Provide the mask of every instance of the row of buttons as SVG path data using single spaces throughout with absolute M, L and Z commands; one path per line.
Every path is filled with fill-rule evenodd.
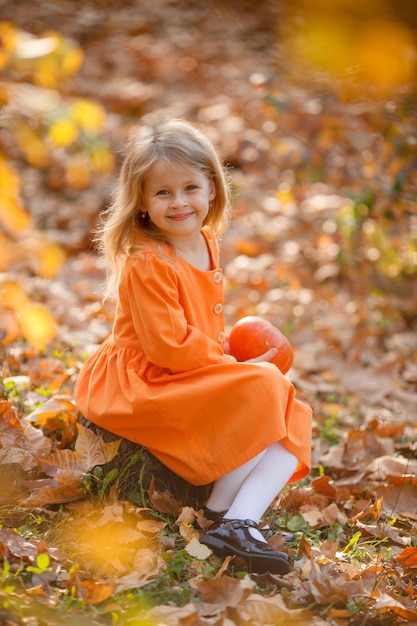
M 217 284 L 218 284 L 222 281 L 223 275 L 222 276 L 222 271 L 215 271 L 212 276 L 213 282 Z M 218 303 L 214 305 L 213 310 L 214 314 L 218 315 L 222 313 L 223 311 L 223 305 L 220 303 Z M 222 344 L 225 340 L 226 339 L 226 335 L 224 331 L 219 331 L 217 335 L 217 339 L 218 343 Z

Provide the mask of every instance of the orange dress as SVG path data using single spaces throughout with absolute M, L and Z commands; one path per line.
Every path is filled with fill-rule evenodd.
M 308 475 L 310 464 L 311 440 L 311 409 L 295 398 L 294 387 L 273 364 L 264 362 L 252 364 L 240 363 L 233 357 L 224 353 L 223 274 L 218 265 L 217 245 L 203 228 L 211 256 L 211 271 L 201 271 L 179 256 L 168 259 L 169 247 L 163 253 L 150 247 L 137 253 L 126 260 L 120 283 L 117 309 L 112 333 L 83 366 L 75 386 L 74 395 L 78 408 L 87 419 L 109 431 L 144 446 L 165 465 L 193 485 L 208 484 L 248 461 L 274 442 L 279 441 L 300 460 L 291 482 Z

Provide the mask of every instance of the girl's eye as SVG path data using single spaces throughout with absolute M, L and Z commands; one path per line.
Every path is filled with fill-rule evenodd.
M 164 195 L 168 194 L 168 191 L 164 189 L 160 190 L 159 190 L 156 195 Z
M 197 186 L 192 184 L 188 185 L 186 189 L 189 190 L 193 190 L 197 189 Z

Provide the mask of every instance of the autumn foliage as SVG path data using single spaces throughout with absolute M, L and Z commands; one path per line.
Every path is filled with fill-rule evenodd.
M 84 626 L 235 625 L 297 624 L 342 626 L 417 623 L 417 462 L 416 458 L 417 370 L 417 244 L 415 107 L 416 15 L 411 2 L 262 1 L 254 12 L 252 2 L 167 2 L 0 2 L 0 364 L 0 619 L 8 626 L 33 624 Z M 82 424 L 72 398 L 73 385 L 84 359 L 107 337 L 114 315 L 114 302 L 101 300 L 104 272 L 90 242 L 101 210 L 110 199 L 125 139 L 139 115 L 158 108 L 173 108 L 175 113 L 197 122 L 213 139 L 227 162 L 234 191 L 234 223 L 222 242 L 228 333 L 240 318 L 258 317 L 282 330 L 295 352 L 288 374 L 302 399 L 314 407 L 312 474 L 301 483 L 287 487 L 265 516 L 271 544 L 290 553 L 295 567 L 286 577 L 252 575 L 238 559 L 217 560 L 198 540 L 207 521 L 199 508 L 158 483 L 149 457 L 140 448 L 126 453 L 119 439 L 109 441 Z M 293 532 L 295 538 L 285 545 L 277 530 Z

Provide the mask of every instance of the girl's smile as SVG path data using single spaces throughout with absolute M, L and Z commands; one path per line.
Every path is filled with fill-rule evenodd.
M 170 219 L 176 221 L 180 221 L 184 220 L 193 215 L 192 211 L 187 213 L 175 214 L 170 215 L 169 218 Z

